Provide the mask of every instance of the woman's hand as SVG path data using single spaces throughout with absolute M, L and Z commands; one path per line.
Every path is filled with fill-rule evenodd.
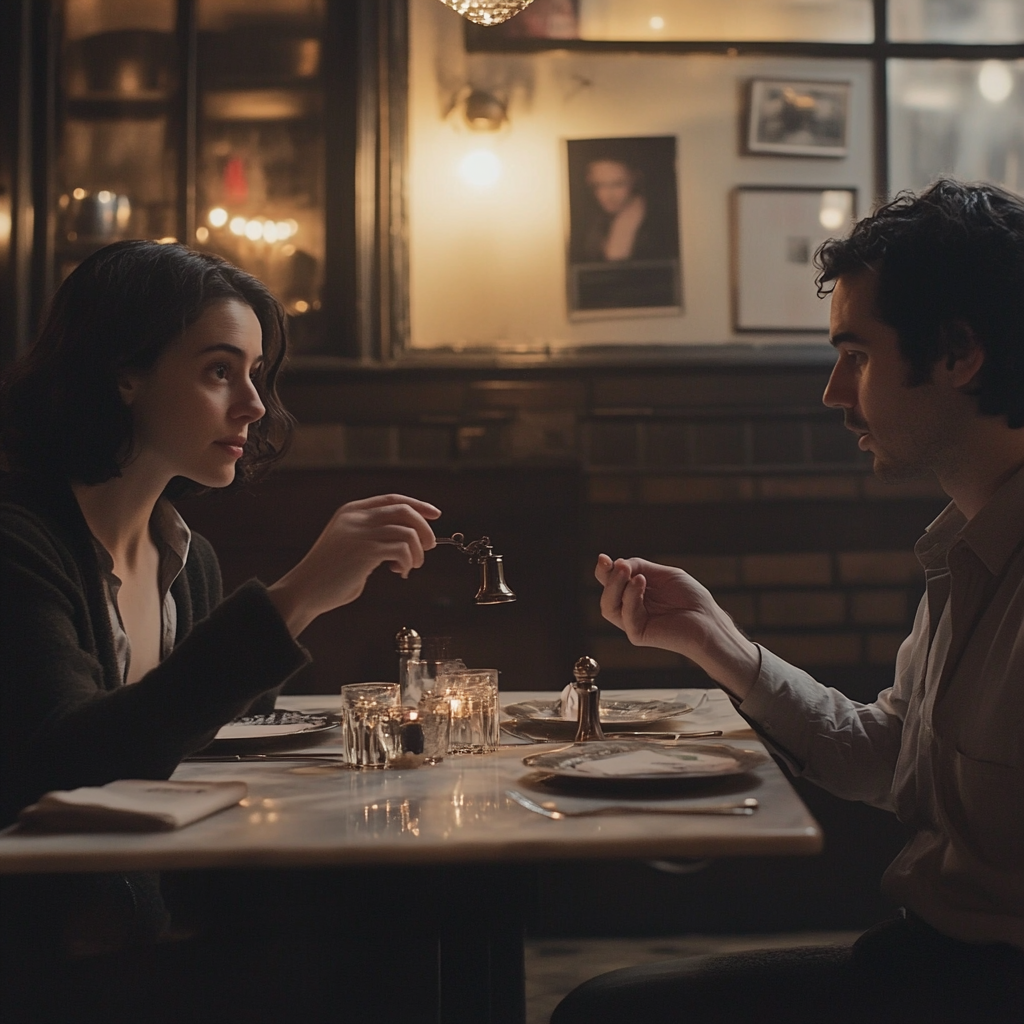
M 602 586 L 601 609 L 603 617 L 624 631 L 632 644 L 660 648 L 681 654 L 695 662 L 717 682 L 742 700 L 756 681 L 760 666 L 760 650 L 743 635 L 702 584 L 682 570 L 637 558 L 612 560 L 608 555 L 600 554 L 594 574 Z
M 371 572 L 381 564 L 389 563 L 392 570 L 406 578 L 411 570 L 423 564 L 425 552 L 436 546 L 435 537 L 427 521 L 437 519 L 442 513 L 432 504 L 399 494 L 389 494 L 351 502 L 338 509 L 308 553 L 297 565 L 269 589 L 270 596 L 285 620 L 293 636 L 298 636 L 315 617 L 334 608 L 350 603 L 359 597 Z

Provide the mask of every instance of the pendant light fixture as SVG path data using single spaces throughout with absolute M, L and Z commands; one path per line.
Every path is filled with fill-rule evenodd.
M 490 26 L 500 24 L 508 20 L 528 6 L 533 0 L 440 0 L 446 5 L 473 23 L 484 26 Z

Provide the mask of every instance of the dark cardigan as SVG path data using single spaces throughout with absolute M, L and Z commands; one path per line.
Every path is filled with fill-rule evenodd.
M 250 581 L 222 602 L 219 566 L 209 542 L 194 533 L 185 568 L 171 587 L 178 611 L 174 652 L 137 683 L 125 687 L 118 671 L 105 594 L 91 534 L 70 488 L 3 473 L 0 477 L 0 826 L 12 822 L 19 810 L 49 790 L 103 784 L 121 778 L 167 779 L 183 756 L 207 744 L 219 727 L 244 711 L 257 696 L 282 683 L 309 659 L 295 642 L 260 582 Z

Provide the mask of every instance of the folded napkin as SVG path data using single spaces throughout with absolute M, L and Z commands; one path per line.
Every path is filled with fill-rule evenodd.
M 574 766 L 574 772 L 595 776 L 610 777 L 628 777 L 647 774 L 674 774 L 683 775 L 696 773 L 725 772 L 738 768 L 738 762 L 730 757 L 700 753 L 647 750 L 637 750 L 579 763 Z
M 242 782 L 185 782 L 138 780 L 119 780 L 101 787 L 84 787 L 69 791 L 54 791 L 46 794 L 36 803 L 22 810 L 18 819 L 28 829 L 47 832 L 166 831 L 185 826 L 235 804 L 247 796 L 247 785 Z
M 560 706 L 561 716 L 562 720 L 578 721 L 579 711 L 578 712 L 579 697 L 577 692 L 573 683 L 569 683 L 561 692 L 560 697 Z

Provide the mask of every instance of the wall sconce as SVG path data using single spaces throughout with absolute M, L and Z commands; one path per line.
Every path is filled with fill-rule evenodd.
M 475 24 L 489 26 L 503 23 L 527 7 L 533 0 L 441 0 L 444 4 Z
M 465 100 L 465 119 L 470 128 L 475 131 L 499 131 L 507 121 L 507 105 L 498 97 L 492 93 L 473 88 Z

